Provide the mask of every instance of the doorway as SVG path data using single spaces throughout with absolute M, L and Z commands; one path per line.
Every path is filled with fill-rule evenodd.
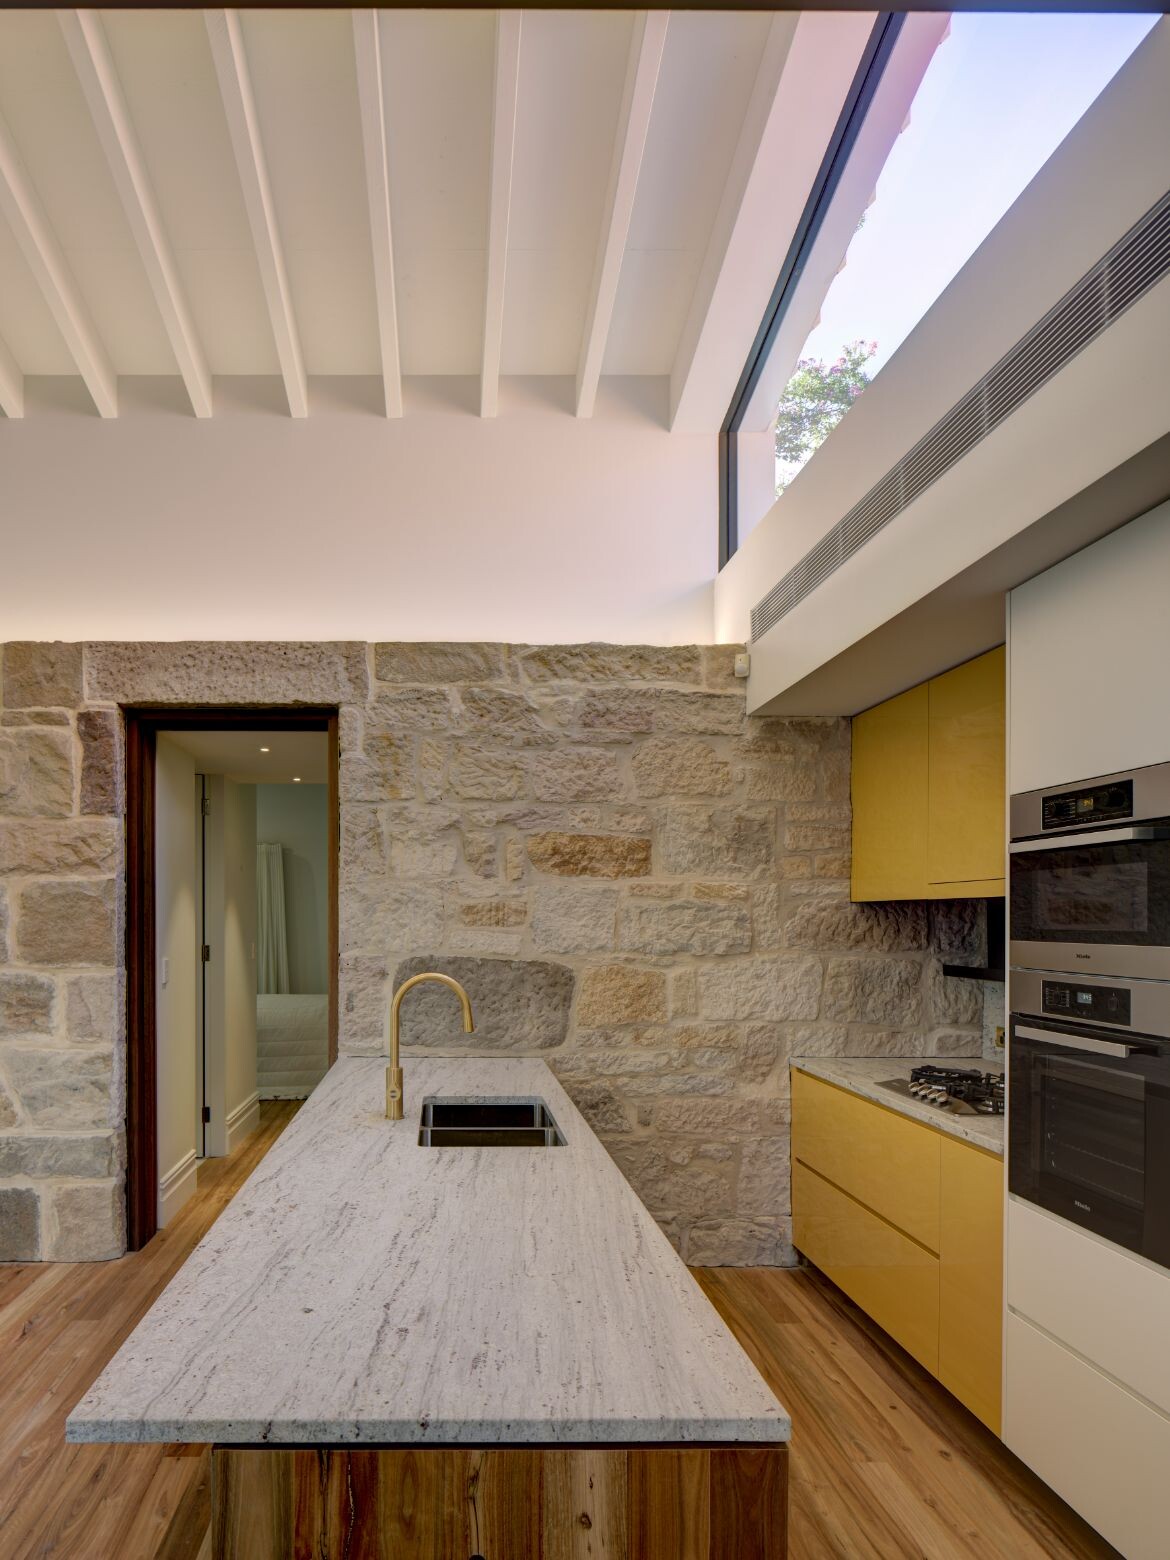
M 335 709 L 202 708 L 127 708 L 127 1225 L 130 1250 L 144 1245 L 191 1191 L 200 1159 L 228 1153 L 254 1125 L 260 1097 L 303 1098 L 337 1055 L 338 844 L 337 717 Z

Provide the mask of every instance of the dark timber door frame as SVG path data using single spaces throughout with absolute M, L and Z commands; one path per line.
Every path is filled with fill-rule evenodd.
M 159 732 L 181 730 L 321 731 L 328 735 L 328 810 L 330 841 L 328 868 L 329 1064 L 336 1060 L 338 1024 L 338 868 L 339 852 L 338 719 L 336 707 L 265 708 L 125 706 L 127 790 L 126 795 L 127 1150 L 127 1236 L 129 1249 L 138 1250 L 157 1232 L 157 1022 L 155 992 L 157 958 L 155 902 L 155 788 L 157 739 Z

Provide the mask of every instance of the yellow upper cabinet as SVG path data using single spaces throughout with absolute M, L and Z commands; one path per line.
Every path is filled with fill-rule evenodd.
M 853 900 L 886 900 L 998 895 L 1004 893 L 1005 735 L 1005 653 L 1002 646 L 857 716 L 853 722 L 852 796 L 853 804 Z

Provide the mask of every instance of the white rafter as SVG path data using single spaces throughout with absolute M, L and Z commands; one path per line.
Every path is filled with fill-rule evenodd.
M 385 111 L 378 10 L 356 9 L 352 12 L 359 101 L 363 142 L 386 416 L 401 417 L 403 409 L 385 123 Z
M 7 125 L 0 118 L 0 210 L 5 215 L 78 370 L 101 417 L 117 416 L 117 380 L 64 256 L 26 172 Z
M 99 139 L 141 257 L 179 370 L 196 416 L 212 416 L 212 383 L 121 88 L 98 12 L 91 10 L 60 10 L 58 19 Z
M 497 413 L 502 338 L 505 280 L 517 105 L 522 13 L 517 10 L 497 11 L 488 245 L 487 249 L 481 394 L 481 417 L 493 416 Z
M 592 416 L 604 358 L 647 137 L 669 19 L 669 11 L 649 11 L 636 16 L 601 235 L 576 384 L 576 416 Z
M 7 418 L 19 418 L 23 416 L 24 408 L 24 381 L 22 373 L 6 344 L 0 339 L 0 408 Z
M 204 10 L 205 21 L 267 305 L 273 335 L 292 417 L 308 416 L 307 382 L 257 116 L 237 11 Z

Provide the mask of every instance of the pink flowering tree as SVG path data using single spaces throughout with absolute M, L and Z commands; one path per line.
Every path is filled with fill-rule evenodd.
M 776 424 L 777 493 L 781 492 L 838 423 L 872 378 L 866 366 L 877 351 L 877 341 L 859 341 L 845 345 L 837 359 L 831 362 L 810 358 L 801 358 L 781 397 Z

